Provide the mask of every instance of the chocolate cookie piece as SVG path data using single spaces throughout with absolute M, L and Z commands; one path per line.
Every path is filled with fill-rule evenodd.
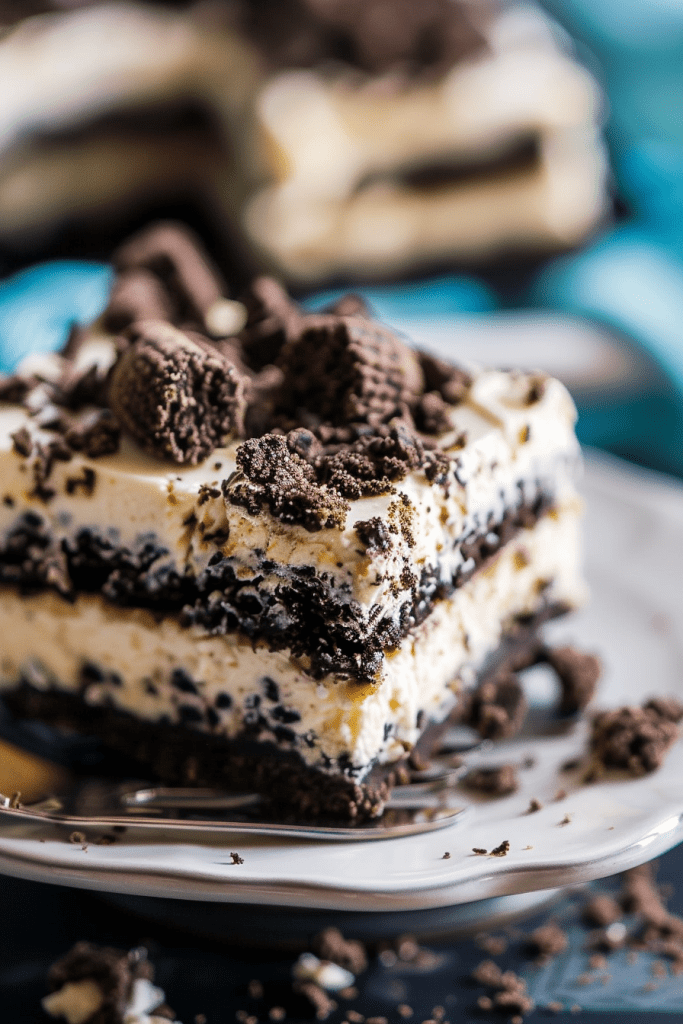
M 607 894 L 598 894 L 585 903 L 582 909 L 582 917 L 585 923 L 598 927 L 604 928 L 621 919 L 623 915 L 618 903 L 613 897 Z
M 655 698 L 641 706 L 627 706 L 599 713 L 593 718 L 590 745 L 595 759 L 604 766 L 625 769 L 635 776 L 641 776 L 661 767 L 666 753 L 679 736 L 678 723 L 683 716 L 683 707 L 672 698 L 659 699 Z
M 544 963 L 568 949 L 569 942 L 567 933 L 555 922 L 551 922 L 536 928 L 529 936 L 528 945 L 529 951 L 538 958 L 538 963 Z
M 426 392 L 437 392 L 447 404 L 457 404 L 463 400 L 471 384 L 471 377 L 465 370 L 428 353 L 420 352 L 418 354 L 424 376 Z
M 198 464 L 228 437 L 241 436 L 243 429 L 245 380 L 237 369 L 208 342 L 203 344 L 167 323 L 159 321 L 144 321 L 130 330 L 131 344 L 122 354 L 113 371 L 109 394 L 110 406 L 118 421 L 148 453 L 180 463 Z
M 620 902 L 627 913 L 636 915 L 641 926 L 639 936 L 641 940 L 648 944 L 663 939 L 676 939 L 679 946 L 678 955 L 683 954 L 681 947 L 683 940 L 683 919 L 668 911 L 655 882 L 655 874 L 652 863 L 646 863 L 626 871 L 622 877 L 622 889 L 620 895 Z
M 156 289 L 152 294 L 147 277 L 147 299 L 163 306 L 165 300 L 175 305 L 175 322 L 192 321 L 204 327 L 207 315 L 214 304 L 220 302 L 227 291 L 221 276 L 204 251 L 200 241 L 191 230 L 184 225 L 169 221 L 162 221 L 144 229 L 120 246 L 111 259 L 117 272 L 148 271 L 164 285 L 165 297 Z M 141 278 L 137 277 L 137 302 L 141 296 Z M 150 307 L 146 318 L 157 318 Z M 120 312 L 121 302 L 115 291 Z M 108 314 L 113 315 L 115 311 L 110 309 Z
M 418 436 L 403 421 L 398 421 L 389 429 L 362 437 L 355 442 L 321 458 L 318 463 L 318 478 L 346 498 L 355 499 L 363 496 L 387 493 L 392 489 L 392 484 L 404 478 L 411 470 L 419 467 L 424 461 L 424 448 Z
M 416 424 L 421 431 L 427 434 L 438 434 L 448 431 L 452 426 L 447 404 L 438 391 L 431 391 L 419 397 L 414 412 Z
M 423 376 L 415 353 L 389 330 L 362 317 L 342 317 L 321 314 L 307 319 L 301 336 L 283 349 L 279 361 L 286 377 L 278 411 L 301 420 L 303 409 L 308 413 L 313 429 L 317 422 L 339 427 L 355 424 L 375 426 L 389 423 L 394 417 L 404 417 L 423 389 Z M 353 434 L 341 431 L 338 438 L 328 437 L 328 442 L 351 440 Z
M 122 1024 L 130 1003 L 134 982 L 139 979 L 153 980 L 153 970 L 144 948 L 134 949 L 128 952 L 108 947 L 99 947 L 83 940 L 77 943 L 67 954 L 50 968 L 48 982 L 51 992 L 56 993 L 69 984 L 91 983 L 93 1005 L 97 1002 L 99 993 L 100 1006 L 87 1019 L 89 1024 Z M 46 1008 L 50 1013 L 50 996 Z
M 485 1004 L 490 1009 L 494 1007 L 505 1012 L 508 1016 L 512 1014 L 524 1014 L 534 1009 L 534 1002 L 528 995 L 526 981 L 510 970 L 503 972 L 499 966 L 489 959 L 481 962 L 472 973 L 473 981 L 497 991 L 494 997 Z
M 489 766 L 469 770 L 462 780 L 462 784 L 466 789 L 491 796 L 504 796 L 516 792 L 518 785 L 517 772 L 515 764 L 506 764 L 498 766 Z
M 315 471 L 311 465 L 289 448 L 286 438 L 279 435 L 267 434 L 260 438 L 247 441 L 239 448 L 236 456 L 239 473 L 223 485 L 224 497 L 229 503 L 245 507 L 252 516 L 266 507 L 272 515 L 286 523 L 298 523 L 311 532 L 344 524 L 349 505 L 335 490 L 323 488 L 317 483 Z
M 391 547 L 391 537 L 387 525 L 378 515 L 368 520 L 355 522 L 354 527 L 357 535 L 367 554 L 371 557 L 376 553 L 388 551 Z
M 312 950 L 320 959 L 332 961 L 355 975 L 359 974 L 367 968 L 367 954 L 364 946 L 359 940 L 346 940 L 340 930 L 334 927 L 327 927 L 313 939 Z
M 174 313 L 174 304 L 168 292 L 158 277 L 147 269 L 138 267 L 121 271 L 117 276 L 112 287 L 107 307 L 103 315 L 103 325 L 106 330 L 117 335 L 136 321 L 149 319 L 172 320 Z
M 548 649 L 545 653 L 545 659 L 558 676 L 561 686 L 560 713 L 565 715 L 572 714 L 584 709 L 594 696 L 602 668 L 600 660 L 594 655 L 582 652 L 571 646 Z
M 120 440 L 120 428 L 110 411 L 106 409 L 95 409 L 74 421 L 66 431 L 64 438 L 69 447 L 75 451 L 81 451 L 90 458 L 96 458 L 118 451 Z
M 460 721 L 476 730 L 482 738 L 491 739 L 508 738 L 516 734 L 523 722 L 527 705 L 522 687 L 516 675 L 508 672 L 502 672 L 493 679 L 485 682 L 464 697 Z
M 240 297 L 247 311 L 247 322 L 239 336 L 245 359 L 251 368 L 258 371 L 275 362 L 284 346 L 298 338 L 302 330 L 305 319 L 304 311 L 287 293 L 278 281 L 268 276 L 262 276 L 255 279 L 246 293 Z

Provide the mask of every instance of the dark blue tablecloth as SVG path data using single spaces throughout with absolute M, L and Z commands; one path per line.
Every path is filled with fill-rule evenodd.
M 157 968 L 157 979 L 181 1021 L 192 1024 L 196 1014 L 205 1014 L 208 1024 L 233 1024 L 237 1010 L 245 1010 L 266 1022 L 268 1007 L 284 1004 L 290 1009 L 289 1021 L 315 1019 L 303 1004 L 294 1003 L 290 994 L 290 971 L 297 952 L 245 946 L 237 921 L 226 915 L 226 941 L 207 940 L 116 909 L 93 893 L 5 878 L 0 880 L 2 955 L 0 959 L 0 1020 L 9 1024 L 35 1024 L 46 1021 L 38 1002 L 46 992 L 45 977 L 49 965 L 79 939 L 126 948 L 145 943 Z M 507 953 L 493 957 L 500 966 L 522 972 L 540 1006 L 525 1019 L 532 1024 L 554 1016 L 543 1006 L 554 1000 L 583 1008 L 576 1018 L 582 1024 L 618 1024 L 646 1019 L 653 1024 L 683 1013 L 683 976 L 657 979 L 657 988 L 651 990 L 653 956 L 641 953 L 635 965 L 627 963 L 625 952 L 613 954 L 608 965 L 609 982 L 583 986 L 576 980 L 587 967 L 588 953 L 582 950 L 588 931 L 576 921 L 585 895 L 578 892 L 545 911 L 514 925 Z M 415 1024 L 430 1018 L 434 1006 L 442 1005 L 451 1024 L 475 1024 L 501 1018 L 477 1009 L 477 998 L 486 991 L 471 981 L 471 971 L 487 955 L 472 938 L 425 944 L 434 955 L 424 971 L 406 966 L 386 967 L 373 956 L 368 971 L 358 979 L 359 997 L 341 1003 L 328 1022 L 340 1024 L 347 1006 L 367 1016 L 386 1016 L 390 1024 L 401 1022 L 396 1006 L 403 1002 L 413 1007 Z M 536 967 L 524 954 L 526 934 L 553 914 L 570 929 L 573 948 L 544 967 Z M 683 846 L 662 857 L 657 880 L 675 888 L 683 871 Z M 266 989 L 262 1001 L 248 996 L 247 985 L 251 979 L 259 979 Z M 670 909 L 683 913 L 683 887 L 670 899 Z M 598 883 L 601 890 L 618 888 L 618 878 Z M 264 928 L 263 941 L 266 945 L 269 936 Z

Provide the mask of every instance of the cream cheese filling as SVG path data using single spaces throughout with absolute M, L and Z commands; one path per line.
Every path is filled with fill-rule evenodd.
M 361 779 L 374 762 L 388 763 L 402 756 L 419 738 L 418 721 L 442 720 L 454 706 L 460 686 L 470 682 L 516 616 L 535 612 L 547 602 L 578 606 L 585 598 L 585 587 L 578 573 L 580 504 L 572 499 L 520 533 L 450 598 L 438 602 L 426 620 L 406 637 L 395 651 L 385 654 L 375 682 L 363 684 L 332 675 L 316 682 L 288 651 L 269 652 L 263 643 L 251 643 L 241 635 L 208 636 L 195 627 L 183 629 L 174 616 L 158 617 L 144 610 L 113 607 L 98 596 L 80 595 L 72 605 L 48 591 L 24 598 L 9 588 L 0 590 L 0 612 L 4 626 L 0 647 L 0 688 L 13 688 L 22 677 L 38 687 L 80 692 L 87 703 L 110 706 L 151 722 L 185 723 L 188 727 L 231 737 L 253 728 L 257 737 L 298 751 L 309 765 L 337 771 L 341 768 Z M 102 676 L 83 675 L 83 666 L 95 666 Z

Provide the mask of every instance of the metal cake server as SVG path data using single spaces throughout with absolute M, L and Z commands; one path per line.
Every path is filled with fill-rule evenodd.
M 312 825 L 259 819 L 258 811 L 262 802 L 259 794 L 228 794 L 217 790 L 125 785 L 93 779 L 82 781 L 63 794 L 26 806 L 0 793 L 0 823 L 58 825 L 78 833 L 74 842 L 94 842 L 113 841 L 121 831 L 152 829 L 162 838 L 177 839 L 179 833 L 227 833 L 338 841 L 353 841 L 391 838 L 436 830 L 451 824 L 465 813 L 466 808 L 462 800 L 441 782 L 411 784 L 395 787 L 382 815 L 377 819 L 358 825 Z
M 171 787 L 135 782 L 123 783 L 100 778 L 75 779 L 62 791 L 42 801 L 25 805 L 20 802 L 20 794 L 10 797 L 0 794 L 0 824 L 47 824 L 70 830 L 73 842 L 101 844 L 115 841 L 123 831 L 154 830 L 158 838 L 177 841 L 179 834 L 226 833 L 334 841 L 378 840 L 418 834 L 443 828 L 463 818 L 468 808 L 454 787 L 464 770 L 464 766 L 451 764 L 454 749 L 471 749 L 480 743 L 460 738 L 458 730 L 456 743 L 442 741 L 443 756 L 432 757 L 427 768 L 411 773 L 411 781 L 394 787 L 380 817 L 358 825 L 312 824 L 272 820 L 259 813 L 264 802 L 257 793 L 230 793 L 214 789 Z

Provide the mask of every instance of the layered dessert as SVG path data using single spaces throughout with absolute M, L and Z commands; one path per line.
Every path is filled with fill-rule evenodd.
M 32 251 L 100 254 L 101 238 L 114 238 L 121 223 L 134 224 L 147 211 L 192 206 L 216 234 L 216 246 L 238 237 L 257 262 L 292 281 L 308 283 L 331 278 L 388 277 L 435 265 L 480 263 L 510 252 L 546 253 L 581 241 L 607 210 L 606 161 L 600 136 L 601 102 L 597 87 L 546 15 L 528 5 L 460 0 L 325 0 L 220 0 L 211 4 L 75 3 L 43 0 L 30 6 L 32 17 L 16 20 L 15 7 L 0 9 L 0 90 L 5 98 L 0 115 L 0 243 L 22 259 Z
M 394 32 L 373 33 L 371 11 L 360 17 L 364 5 L 347 1 L 322 5 L 310 0 L 304 5 L 321 9 L 351 36 L 366 62 L 353 76 L 315 67 L 277 70 L 258 93 L 255 110 L 258 127 L 267 144 L 270 177 L 247 201 L 243 220 L 250 238 L 279 273 L 304 284 L 326 279 L 384 277 L 451 263 L 479 265 L 513 252 L 542 253 L 569 247 L 582 241 L 606 212 L 606 165 L 599 129 L 601 101 L 594 81 L 573 59 L 543 14 L 529 6 L 458 2 L 392 3 Z M 386 51 L 395 46 L 392 67 Z
M 257 278 L 241 302 L 225 299 L 226 286 L 187 234 L 162 224 L 125 244 L 113 257 L 117 275 L 108 309 L 92 329 L 74 333 L 61 356 L 32 357 L 0 385 L 0 668 L 2 693 L 13 711 L 90 732 L 166 781 L 255 788 L 299 814 L 358 817 L 379 812 L 389 772 L 464 704 L 475 686 L 521 660 L 543 620 L 579 605 L 585 596 L 579 566 L 580 503 L 573 484 L 579 460 L 572 402 L 562 384 L 542 374 L 457 367 L 420 351 L 372 317 L 360 298 L 350 295 L 322 313 L 305 313 L 273 279 Z

